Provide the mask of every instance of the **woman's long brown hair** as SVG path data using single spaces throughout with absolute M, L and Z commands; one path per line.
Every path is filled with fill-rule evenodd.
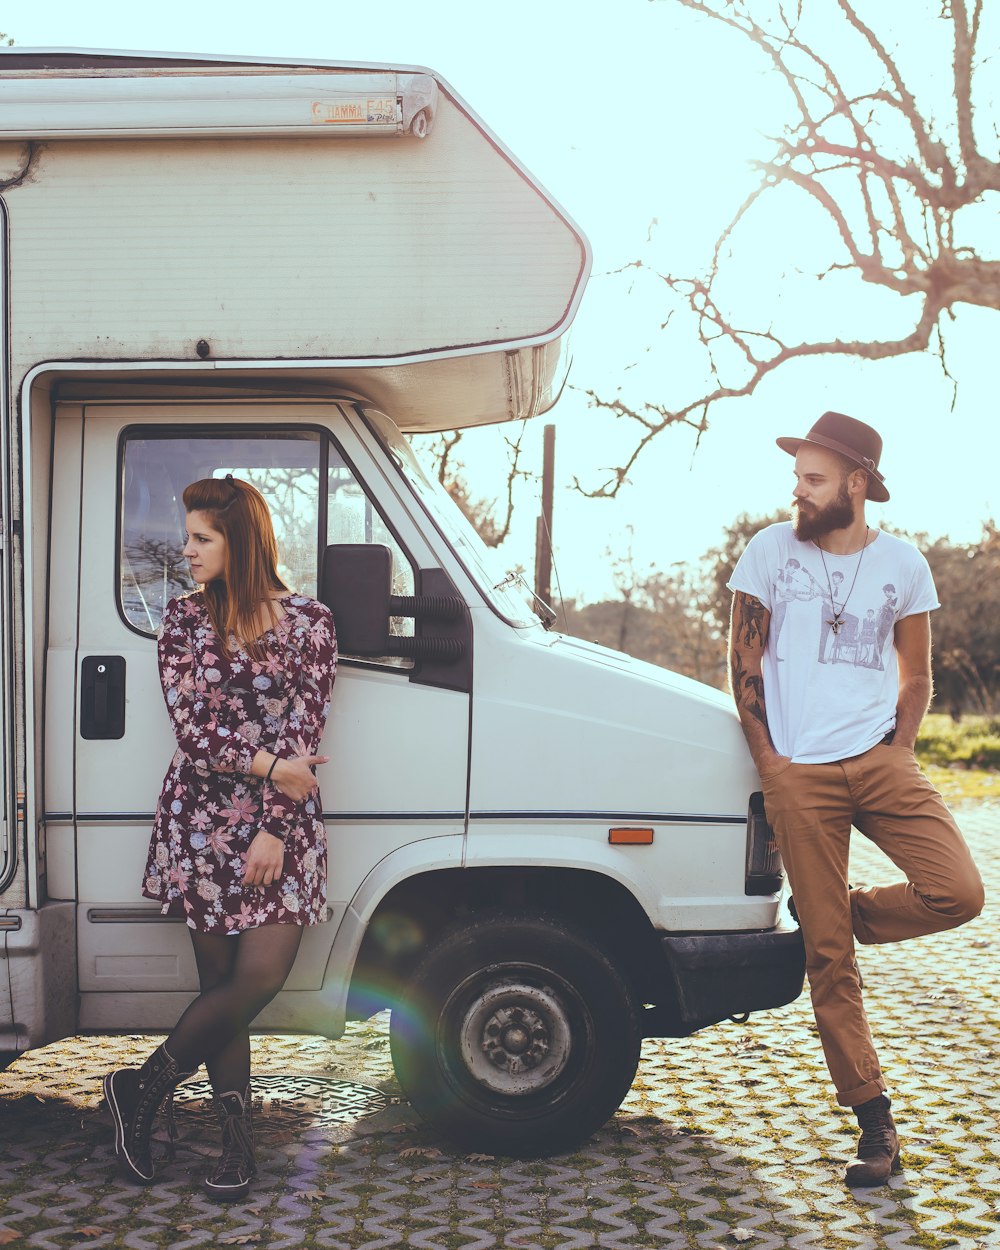
M 247 482 L 228 475 L 223 479 L 208 478 L 191 483 L 182 493 L 186 512 L 204 512 L 211 524 L 226 539 L 226 557 L 223 577 L 205 584 L 203 590 L 208 615 L 222 648 L 228 654 L 229 635 L 235 635 L 253 658 L 261 659 L 262 649 L 256 641 L 260 626 L 259 612 L 263 605 L 274 627 L 279 619 L 272 600 L 273 592 L 289 590 L 277 571 L 277 545 L 267 504 L 258 490 Z

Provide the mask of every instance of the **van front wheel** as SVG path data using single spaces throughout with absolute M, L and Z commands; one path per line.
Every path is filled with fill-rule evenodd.
M 589 938 L 557 920 L 493 914 L 448 930 L 431 948 L 408 981 L 406 1001 L 392 1010 L 391 1049 L 394 1068 L 404 1092 L 424 1119 L 466 1148 L 528 1158 L 571 1150 L 606 1122 L 618 1107 L 635 1077 L 640 1045 L 636 1008 L 626 979 Z

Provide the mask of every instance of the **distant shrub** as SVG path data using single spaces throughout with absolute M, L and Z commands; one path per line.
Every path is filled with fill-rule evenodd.
M 922 763 L 992 770 L 1000 770 L 1000 718 L 981 716 L 967 716 L 956 722 L 944 714 L 932 714 L 925 717 L 917 737 L 916 753 Z

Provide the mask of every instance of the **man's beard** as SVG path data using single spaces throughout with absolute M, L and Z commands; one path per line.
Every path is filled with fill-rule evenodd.
M 824 536 L 834 530 L 847 528 L 854 521 L 854 510 L 845 483 L 842 482 L 838 496 L 833 502 L 821 508 L 798 501 L 793 505 L 793 532 L 800 541 L 807 542 Z

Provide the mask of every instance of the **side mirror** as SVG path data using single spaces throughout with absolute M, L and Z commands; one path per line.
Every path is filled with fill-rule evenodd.
M 376 544 L 338 544 L 326 547 L 323 561 L 321 598 L 333 614 L 339 650 L 345 654 L 366 656 L 387 654 L 389 610 L 391 583 L 391 553 L 388 546 Z
M 340 651 L 345 654 L 367 657 L 404 656 L 447 664 L 457 663 L 465 653 L 465 643 L 460 636 L 436 636 L 424 632 L 414 637 L 389 634 L 390 617 L 409 616 L 420 622 L 455 622 L 462 619 L 466 610 L 464 601 L 456 595 L 395 596 L 391 592 L 391 552 L 387 546 L 379 544 L 335 544 L 326 548 L 323 561 L 321 598 L 333 613 Z

